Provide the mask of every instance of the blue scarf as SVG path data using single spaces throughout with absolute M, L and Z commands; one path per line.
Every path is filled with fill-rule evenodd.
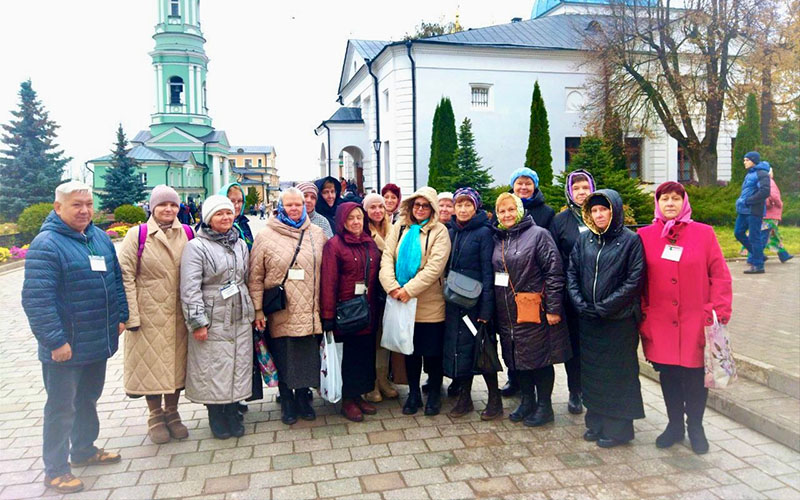
M 304 224 L 307 218 L 307 214 L 306 209 L 304 204 L 303 209 L 302 215 L 299 221 L 295 221 L 289 217 L 283 205 L 282 201 L 279 201 L 277 208 L 277 217 L 279 221 L 291 227 L 298 229 Z
M 406 238 L 401 241 L 398 253 L 395 272 L 397 280 L 401 287 L 410 281 L 417 273 L 421 264 L 422 252 L 420 241 L 420 236 L 421 228 L 431 219 L 427 219 L 420 224 L 412 224 L 407 231 Z

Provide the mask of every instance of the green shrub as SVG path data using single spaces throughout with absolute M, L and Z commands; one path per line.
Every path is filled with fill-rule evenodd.
M 30 206 L 23 210 L 18 219 L 17 224 L 19 231 L 24 239 L 28 241 L 32 240 L 38 233 L 45 219 L 53 209 L 52 203 L 39 203 Z
M 706 186 L 702 187 L 690 185 L 685 186 L 692 206 L 692 219 L 701 222 L 711 225 L 734 225 L 737 214 L 736 213 L 735 203 L 740 193 L 740 187 L 732 183 L 725 187 L 715 186 Z
M 792 194 L 790 195 L 783 195 L 782 198 L 783 205 L 782 220 L 781 225 L 789 225 L 800 226 L 800 194 Z
M 114 218 L 116 222 L 126 222 L 132 224 L 136 224 L 147 220 L 146 213 L 142 208 L 131 205 L 121 205 L 114 210 Z
M 112 220 L 112 216 L 109 212 L 103 211 L 96 211 L 91 221 L 96 225 L 103 224 Z

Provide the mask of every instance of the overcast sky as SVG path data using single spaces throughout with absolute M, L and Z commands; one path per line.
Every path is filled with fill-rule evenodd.
M 335 99 L 346 43 L 348 38 L 398 40 L 422 21 L 452 21 L 458 10 L 462 26 L 473 28 L 509 22 L 512 17 L 529 18 L 534 0 L 408 0 L 402 1 L 344 0 L 337 1 L 203 0 L 200 15 L 209 59 L 208 104 L 215 128 L 225 130 L 232 145 L 272 145 L 277 149 L 279 174 L 286 180 L 310 178 L 318 174 L 318 141 L 312 130 L 338 107 Z M 129 138 L 149 126 L 154 104 L 154 74 L 148 52 L 154 48 L 153 29 L 157 21 L 156 0 L 41 0 L 27 1 L 0 1 L 0 45 L 3 59 L 0 74 L 0 123 L 9 123 L 11 110 L 17 108 L 20 82 L 29 78 L 51 117 L 60 125 L 59 144 L 73 160 L 71 167 L 75 172 L 85 161 L 106 154 L 114 141 L 117 124 L 121 122 Z

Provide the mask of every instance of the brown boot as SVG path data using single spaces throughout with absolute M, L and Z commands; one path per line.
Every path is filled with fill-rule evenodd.
M 389 370 L 389 351 L 379 347 L 376 353 L 376 390 L 379 390 L 383 397 L 389 399 L 394 399 L 399 397 L 399 393 L 388 380 Z
M 448 415 L 453 418 L 463 417 L 474 410 L 473 402 L 471 397 L 472 377 L 459 379 L 460 384 L 458 400 Z
M 377 383 L 376 381 L 373 391 L 368 392 L 364 395 L 364 399 L 372 403 L 380 403 L 383 399 Z
M 165 410 L 165 420 L 170 436 L 175 439 L 186 439 L 189 435 L 187 427 L 182 423 L 181 418 L 177 410 L 177 407 L 167 407 Z
M 160 408 L 151 410 L 149 419 L 148 420 L 148 435 L 151 441 L 156 444 L 163 444 L 169 442 L 171 438 L 170 433 L 166 425 L 165 416 L 163 409 Z
M 492 374 L 488 375 L 484 375 L 484 379 L 487 385 L 489 392 L 487 405 L 485 409 L 481 414 L 481 420 L 486 421 L 495 419 L 503 415 L 503 405 L 501 393 L 499 388 L 496 374 Z

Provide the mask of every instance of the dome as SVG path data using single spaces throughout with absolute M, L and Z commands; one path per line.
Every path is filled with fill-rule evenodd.
M 612 0 L 535 0 L 532 10 L 531 19 L 535 19 L 544 15 L 556 7 L 562 4 L 605 5 L 609 5 Z

